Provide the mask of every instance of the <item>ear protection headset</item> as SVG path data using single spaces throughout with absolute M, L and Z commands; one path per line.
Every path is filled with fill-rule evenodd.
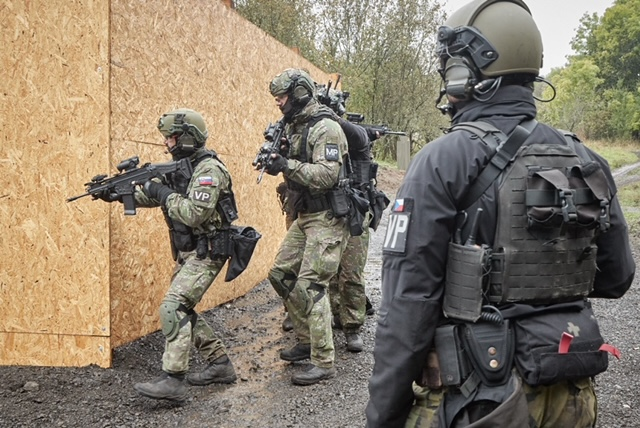
M 292 81 L 291 86 L 293 88 L 290 92 L 293 98 L 293 101 L 299 104 L 306 105 L 311 98 L 311 94 L 309 93 L 309 89 L 305 88 L 303 85 L 298 83 L 300 79 L 301 75 L 296 71 L 288 75 Z

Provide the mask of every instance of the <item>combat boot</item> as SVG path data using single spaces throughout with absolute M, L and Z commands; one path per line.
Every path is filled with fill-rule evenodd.
M 226 384 L 233 383 L 237 378 L 233 365 L 230 359 L 226 356 L 220 357 L 209 364 L 202 372 L 198 373 L 188 374 L 187 379 L 188 383 L 192 385 L 202 386 L 214 383 Z
M 375 314 L 375 309 L 374 309 L 372 304 L 367 295 L 366 297 L 365 310 L 366 315 L 370 316 Z
M 309 359 L 311 355 L 311 348 L 310 344 L 303 344 L 298 343 L 294 347 L 280 351 L 280 359 L 287 361 L 300 361 L 305 359 Z
M 184 375 L 169 374 L 164 371 L 162 375 L 150 382 L 134 384 L 134 388 L 139 394 L 149 398 L 158 399 L 163 399 L 171 401 L 180 402 L 185 401 L 188 395 L 186 386 L 185 385 Z
M 332 318 L 332 328 L 338 330 L 342 330 L 343 326 L 342 327 L 341 321 L 338 315 L 334 315 Z
M 293 374 L 291 379 L 293 384 L 298 385 L 311 385 L 317 383 L 322 380 L 329 379 L 335 377 L 336 371 L 334 367 L 328 368 L 323 368 L 313 365 L 310 370 Z
M 363 349 L 363 341 L 359 333 L 345 333 L 347 344 L 347 350 L 351 352 L 361 352 Z
M 293 324 L 291 319 L 288 313 L 287 313 L 285 318 L 282 323 L 282 330 L 286 332 L 293 330 Z

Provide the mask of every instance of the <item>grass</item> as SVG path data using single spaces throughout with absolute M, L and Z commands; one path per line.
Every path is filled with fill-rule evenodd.
M 614 142 L 596 141 L 590 141 L 585 143 L 589 148 L 595 151 L 606 159 L 613 170 L 617 168 L 639 162 L 640 144 L 629 141 L 618 141 Z M 640 236 L 640 183 L 633 183 L 618 189 L 618 198 L 623 208 L 625 217 L 629 227 L 631 236 Z M 640 169 L 631 171 L 628 174 L 640 175 Z

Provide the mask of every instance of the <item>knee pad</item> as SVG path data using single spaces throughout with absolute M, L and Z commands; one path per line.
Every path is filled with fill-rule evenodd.
M 178 317 L 177 310 L 180 309 L 181 303 L 173 301 L 164 300 L 160 306 L 160 320 L 163 334 L 168 341 L 172 341 L 177 335 L 181 327 L 180 319 Z
M 268 278 L 272 286 L 278 295 L 284 300 L 288 298 L 295 285 L 295 276 L 288 274 L 286 274 L 282 271 L 278 269 L 272 269 L 269 274 Z
M 308 289 L 316 284 L 310 282 L 306 280 L 299 280 L 294 283 L 294 287 L 289 294 L 288 298 L 290 302 L 302 311 L 307 316 L 311 311 L 313 306 L 317 301 L 312 298 L 309 293 Z M 324 296 L 324 290 L 322 294 L 318 299 Z

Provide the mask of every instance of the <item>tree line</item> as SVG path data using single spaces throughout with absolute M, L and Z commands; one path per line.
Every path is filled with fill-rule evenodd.
M 285 45 L 299 49 L 301 54 L 322 69 L 342 75 L 342 90 L 350 92 L 346 111 L 364 114 L 366 123 L 387 125 L 393 129 L 408 133 L 412 154 L 440 135 L 450 121 L 434 107 L 442 87 L 435 50 L 437 28 L 446 20 L 446 14 L 439 0 L 235 0 L 234 5 L 236 11 Z M 569 57 L 566 66 L 552 70 L 546 77 L 557 90 L 553 103 L 539 103 L 539 118 L 554 126 L 572 131 L 587 139 L 640 139 L 640 0 L 617 0 L 602 16 L 594 14 L 584 16 L 572 42 L 575 55 Z M 374 152 L 378 159 L 395 160 L 396 140 L 392 137 L 386 137 L 376 142 Z M 553 94 L 551 88 L 537 84 L 536 92 L 541 99 L 549 99 Z

